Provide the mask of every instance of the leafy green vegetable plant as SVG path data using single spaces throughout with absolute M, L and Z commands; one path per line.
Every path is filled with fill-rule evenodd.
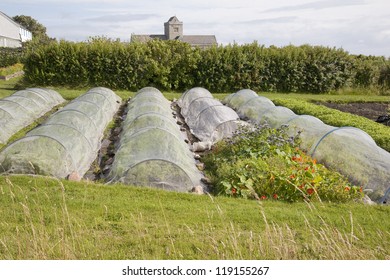
M 215 193 L 233 197 L 254 198 L 260 200 L 281 200 L 289 202 L 306 201 L 321 201 L 344 202 L 362 198 L 362 188 L 351 184 L 342 175 L 323 166 L 299 149 L 299 135 L 289 138 L 285 132 L 286 126 L 279 129 L 272 129 L 265 125 L 252 128 L 243 128 L 231 138 L 218 143 L 212 152 L 204 157 L 207 175 L 211 178 L 215 187 Z

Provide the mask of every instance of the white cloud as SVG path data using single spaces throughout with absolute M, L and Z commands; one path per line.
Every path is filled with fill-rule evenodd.
M 368 54 L 390 56 L 390 31 L 390 1 L 386 0 L 275 0 L 271 1 L 267 0 L 191 0 L 187 1 L 179 0 L 158 1 L 154 0 L 131 1 L 119 0 L 37 0 L 33 1 L 21 0 L 2 0 L 2 11 L 12 16 L 19 14 L 29 15 L 45 25 L 51 37 L 62 38 L 69 40 L 86 40 L 89 36 L 104 35 L 125 40 L 129 40 L 131 34 L 163 33 L 163 24 L 170 16 L 175 15 L 184 22 L 184 32 L 188 34 L 215 34 L 218 41 L 225 44 L 235 41 L 239 43 L 248 43 L 256 40 L 267 45 L 310 44 L 320 44 L 328 46 L 342 47 L 350 52 Z
M 322 0 L 318 1 L 298 4 L 295 4 L 273 8 L 269 9 L 264 12 L 286 11 L 292 11 L 310 9 L 318 10 L 336 8 L 341 7 L 345 7 L 361 5 L 366 5 L 366 1 L 362 0 L 345 0 L 341 1 L 337 0 Z
M 84 21 L 94 22 L 101 23 L 107 23 L 105 22 L 111 23 L 115 22 L 116 23 L 121 22 L 125 22 L 142 21 L 146 19 L 153 18 L 157 17 L 156 16 L 155 14 L 143 14 L 123 13 L 114 13 L 110 14 L 99 16 L 84 19 Z

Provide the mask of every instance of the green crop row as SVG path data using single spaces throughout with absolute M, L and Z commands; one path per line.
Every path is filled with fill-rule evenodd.
M 299 137 L 290 138 L 285 132 L 286 128 L 272 129 L 266 126 L 258 126 L 256 130 L 252 128 L 249 130 L 244 128 L 230 138 L 217 143 L 212 152 L 203 157 L 206 173 L 213 183 L 213 192 L 234 197 L 255 198 L 259 200 L 281 200 L 289 202 L 307 201 L 321 201 L 344 202 L 362 198 L 362 188 L 350 184 L 345 177 L 338 173 L 328 169 L 323 165 L 319 164 L 313 159 L 298 148 L 299 144 Z
M 273 102 L 277 105 L 284 106 L 293 110 L 296 114 L 303 115 L 311 115 L 317 117 L 325 123 L 337 127 L 350 126 L 358 128 L 369 134 L 375 141 L 377 145 L 390 152 L 390 127 L 375 122 L 366 118 L 332 109 L 322 105 L 317 105 L 303 100 L 283 99 L 273 99 Z
M 43 85 L 91 86 L 99 85 L 117 89 L 137 90 L 145 86 L 154 86 L 163 90 L 183 90 L 196 86 L 202 86 L 214 92 L 226 92 L 246 88 L 250 88 L 257 91 L 298 92 L 322 93 L 349 87 L 374 87 L 386 90 L 390 88 L 390 61 L 383 57 L 354 56 L 341 49 L 306 45 L 302 46 L 267 47 L 257 44 L 217 46 L 201 50 L 179 41 L 164 41 L 156 40 L 145 43 L 124 43 L 103 38 L 94 38 L 89 41 L 77 43 L 62 41 L 40 46 L 29 51 L 25 64 L 26 79 L 28 83 Z

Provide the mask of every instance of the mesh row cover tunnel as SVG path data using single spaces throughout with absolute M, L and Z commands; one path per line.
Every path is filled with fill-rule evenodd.
M 301 148 L 306 151 L 319 162 L 347 176 L 352 183 L 362 186 L 371 199 L 383 202 L 387 200 L 390 190 L 390 153 L 376 145 L 375 141 L 366 133 L 358 128 L 350 127 L 335 127 L 324 124 L 321 120 L 312 116 L 304 115 L 297 115 L 289 109 L 284 107 L 274 105 L 272 101 L 264 97 L 258 95 L 251 90 L 245 89 L 237 92 L 226 97 L 222 102 L 236 110 L 241 118 L 248 119 L 258 124 L 262 124 L 266 123 L 274 128 L 279 127 L 284 124 L 288 125 L 288 132 L 290 136 L 296 136 L 300 131 Z
M 54 107 L 64 102 L 65 101 L 60 94 L 53 90 L 36 88 L 29 88 L 27 89 L 18 91 L 11 95 L 0 100 L 0 143 L 5 144 L 11 136 L 43 115 L 49 111 Z
M 91 89 L 86 93 L 78 97 L 69 103 L 64 107 L 52 115 L 42 124 L 38 126 L 26 134 L 26 136 L 12 143 L 3 150 L 0 154 L 0 172 L 20 174 L 37 174 L 54 176 L 60 178 L 65 178 L 70 174 L 75 172 L 81 177 L 87 172 L 95 158 L 100 147 L 100 142 L 102 138 L 106 127 L 120 106 L 121 100 L 114 92 L 106 88 L 99 87 Z
M 189 90 L 184 93 L 177 102 L 181 109 L 181 113 L 190 129 L 191 133 L 197 137 L 200 140 L 204 142 L 211 142 L 213 143 L 231 135 L 240 125 L 244 125 L 235 111 L 224 105 L 213 97 L 209 91 L 203 88 L 197 87 Z
M 134 98 L 131 99 L 128 105 L 127 114 L 122 126 L 122 130 L 119 143 L 117 147 L 114 160 L 108 179 L 112 182 L 121 182 L 125 184 L 140 186 L 147 186 L 182 192 L 187 192 L 196 186 L 201 185 L 201 172 L 197 169 L 194 157 L 185 141 L 185 137 L 176 122 L 172 111 L 170 102 L 157 89 L 150 87 L 146 87 L 137 92 Z

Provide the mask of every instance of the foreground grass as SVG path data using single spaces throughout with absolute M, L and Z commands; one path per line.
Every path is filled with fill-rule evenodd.
M 118 185 L 107 186 L 85 182 L 76 182 L 60 181 L 43 177 L 11 176 L 0 178 L 0 258 L 5 259 L 390 259 L 390 208 L 381 206 L 368 206 L 357 204 L 309 204 L 301 203 L 289 204 L 278 202 L 260 202 L 246 200 L 176 193 L 146 188 L 140 188 Z
M 0 98 L 3 98 L 10 95 L 16 91 L 15 87 L 22 77 L 18 77 L 6 81 L 0 79 Z

